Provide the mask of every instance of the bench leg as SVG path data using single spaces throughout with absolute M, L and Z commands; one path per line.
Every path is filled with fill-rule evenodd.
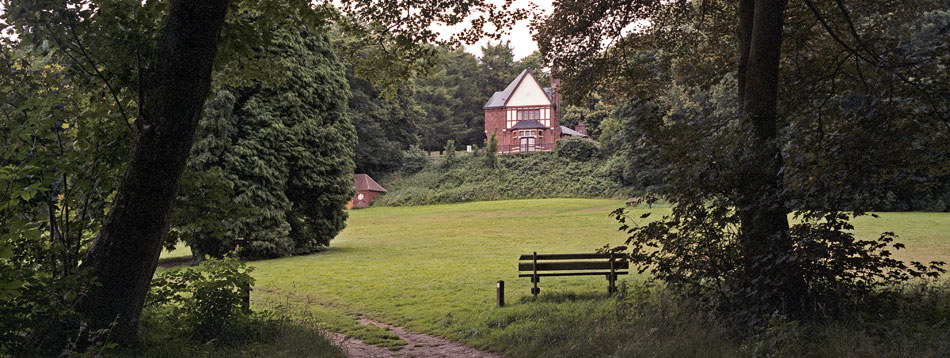
M 617 292 L 617 289 L 615 283 L 617 276 L 614 274 L 607 274 L 607 280 L 609 281 L 608 290 L 608 294 L 613 294 Z
M 531 290 L 532 295 L 536 298 L 537 295 L 539 294 L 540 290 L 538 287 L 538 283 L 540 278 L 539 276 L 533 276 L 532 275 L 531 280 L 533 284 L 533 288 Z

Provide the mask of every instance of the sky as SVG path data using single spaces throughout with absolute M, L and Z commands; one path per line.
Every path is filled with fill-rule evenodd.
M 537 43 L 532 39 L 532 35 L 529 28 L 529 20 L 518 21 L 508 35 L 502 37 L 501 42 L 510 41 L 514 54 L 514 60 L 520 60 L 538 49 Z M 528 9 L 531 3 L 533 3 L 543 10 L 549 12 L 553 9 L 552 0 L 517 0 L 513 2 L 513 8 L 521 8 Z M 464 46 L 465 51 L 481 57 L 481 47 L 486 45 L 490 39 L 483 39 L 475 44 Z M 454 27 L 439 26 L 435 26 L 436 30 L 444 34 L 450 35 Z M 491 2 L 500 5 L 505 2 L 502 0 L 491 0 Z
M 526 19 L 518 22 L 510 31 L 510 33 L 502 37 L 501 42 L 509 41 L 513 50 L 515 60 L 519 60 L 529 55 L 538 49 L 537 43 L 533 40 L 529 25 L 530 20 Z M 512 3 L 513 8 L 518 8 L 529 9 L 532 3 L 548 13 L 553 9 L 552 0 L 516 0 Z M 483 39 L 473 45 L 464 45 L 465 51 L 481 57 L 481 47 L 489 43 L 489 39 Z M 444 33 L 446 37 L 450 36 L 454 27 L 440 26 L 434 26 L 439 32 Z M 501 6 L 505 0 L 488 0 L 497 6 Z M 0 13 L 4 11 L 2 3 L 0 4 Z

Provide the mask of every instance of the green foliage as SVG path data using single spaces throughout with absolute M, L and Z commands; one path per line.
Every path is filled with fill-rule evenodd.
M 515 21 L 523 19 L 528 15 L 526 10 L 513 8 L 511 3 L 498 5 L 485 1 L 454 0 L 420 6 L 410 1 L 384 1 L 374 0 L 354 1 L 348 0 L 341 3 L 340 10 L 347 15 L 339 18 L 338 23 L 344 32 L 352 33 L 347 45 L 341 48 L 345 58 L 356 65 L 354 69 L 358 76 L 369 79 L 377 87 L 392 95 L 401 82 L 417 73 L 423 73 L 433 67 L 432 58 L 436 56 L 437 50 L 431 46 L 419 46 L 425 42 L 453 46 L 463 43 L 474 43 L 486 36 L 496 38 L 500 35 L 499 30 L 512 26 Z M 444 34 L 438 34 L 431 24 L 438 23 L 451 27 L 464 22 L 469 23 L 463 29 L 450 35 L 448 40 L 444 40 Z M 415 8 L 421 10 L 402 14 L 402 9 Z
M 442 159 L 443 161 L 443 165 L 450 165 L 455 162 L 457 158 L 454 140 L 447 140 L 444 150 L 444 155 Z
M 668 283 L 672 288 L 716 305 L 719 309 L 748 313 L 747 292 L 741 290 L 745 274 L 750 270 L 741 258 L 734 212 L 719 207 L 680 209 L 675 221 L 669 216 L 644 224 L 639 224 L 649 213 L 634 218 L 625 214 L 622 208 L 612 213 L 622 224 L 621 228 L 631 235 L 621 249 L 628 250 L 630 259 L 639 265 L 640 273 L 648 270 L 655 279 Z M 859 240 L 855 238 L 852 225 L 847 222 L 849 216 L 834 212 L 823 217 L 806 217 L 791 228 L 791 240 L 796 243 L 793 257 L 783 258 L 801 263 L 803 276 L 809 288 L 808 295 L 813 306 L 807 309 L 813 314 L 823 316 L 837 316 L 865 306 L 867 300 L 882 289 L 896 287 L 912 278 L 924 277 L 935 278 L 945 271 L 942 267 L 946 263 L 935 261 L 926 265 L 912 260 L 909 264 L 893 258 L 891 250 L 901 250 L 905 245 L 894 242 L 896 234 L 886 233 L 873 240 Z M 703 230 L 683 230 L 689 228 L 697 227 Z
M 551 77 L 549 73 L 543 71 L 549 64 L 542 54 L 538 51 L 533 52 L 515 63 L 515 75 L 516 75 L 525 69 L 529 69 L 538 81 L 542 88 L 546 88 L 550 87 L 550 83 Z M 496 90 L 502 90 L 502 88 Z
M 227 331 L 228 336 L 208 341 L 195 341 L 189 336 L 182 334 L 177 322 L 168 319 L 162 312 L 150 309 L 144 312 L 141 323 L 141 341 L 139 346 L 117 351 L 114 355 L 104 356 L 163 358 L 196 357 L 221 358 L 244 357 L 248 358 L 265 357 L 329 357 L 342 358 L 346 357 L 343 349 L 335 345 L 323 332 L 312 319 L 292 318 L 280 306 L 264 312 L 252 314 L 250 320 L 238 327 L 232 327 Z
M 396 97 L 389 99 L 381 97 L 381 93 L 368 82 L 352 75 L 348 69 L 347 79 L 353 95 L 348 103 L 348 116 L 356 129 L 358 141 L 354 149 L 356 173 L 364 173 L 374 177 L 380 177 L 384 174 L 399 170 L 403 164 L 402 151 L 411 145 L 418 144 L 417 135 L 419 131 L 419 119 L 425 116 L 412 97 L 408 95 L 409 89 L 400 88 Z
M 632 100 L 617 107 L 612 115 L 601 123 L 602 131 L 600 142 L 603 153 L 610 156 L 609 163 L 610 171 L 619 182 L 638 188 L 649 193 L 659 192 L 669 172 L 666 166 L 658 147 L 651 143 L 646 135 L 647 131 L 655 129 L 662 123 L 664 107 L 652 101 L 646 100 Z
M 500 42 L 496 44 L 489 43 L 481 48 L 482 56 L 479 60 L 479 65 L 478 74 L 476 78 L 478 88 L 482 93 L 484 100 L 482 104 L 488 101 L 493 92 L 504 90 L 509 83 L 519 74 L 522 69 L 517 68 L 517 64 L 514 58 L 513 49 L 509 42 Z
M 191 268 L 175 269 L 159 274 L 152 280 L 151 289 L 146 301 L 147 308 L 163 311 L 163 316 L 174 323 L 181 333 L 196 341 L 203 342 L 211 339 L 229 337 L 228 331 L 231 327 L 247 323 L 250 318 L 249 296 L 254 280 L 250 274 L 254 269 L 233 258 L 218 259 L 206 258 L 198 266 Z
M 464 202 L 471 201 L 534 198 L 577 197 L 604 198 L 622 197 L 632 192 L 631 188 L 622 186 L 619 182 L 613 181 L 603 169 L 605 162 L 596 158 L 585 161 L 579 161 L 565 158 L 554 152 L 540 152 L 524 155 L 508 155 L 497 157 L 497 167 L 493 169 L 484 165 L 485 157 L 461 156 L 453 163 L 438 167 L 429 167 L 414 175 L 402 178 L 397 182 L 385 185 L 390 192 L 374 201 L 374 205 L 389 205 L 393 206 Z
M 232 223 L 222 218 L 251 216 L 255 214 L 254 210 L 234 200 L 235 192 L 221 167 L 213 167 L 204 171 L 186 171 L 183 175 L 178 200 L 184 204 L 177 205 L 172 218 L 174 225 L 170 229 L 165 245 L 165 249 L 172 250 L 178 245 L 190 245 L 191 251 L 213 255 L 219 255 L 239 245 L 231 234 Z M 192 258 L 199 259 L 204 256 L 200 254 Z
M 169 1 L 5 1 L 1 2 L 0 71 L 0 173 L 0 253 L 3 257 L 0 299 L 20 300 L 13 307 L 40 307 L 21 310 L 26 316 L 43 310 L 58 311 L 62 306 L 44 301 L 46 295 L 70 308 L 84 292 L 75 282 L 93 282 L 76 270 L 110 206 L 127 163 L 129 148 L 137 135 L 149 130 L 163 132 L 167 129 L 139 117 L 146 102 L 166 109 L 178 105 L 150 95 L 149 84 L 156 82 L 158 44 L 162 27 L 189 14 L 180 12 L 169 15 Z M 360 39 L 407 56 L 387 56 L 383 61 L 406 71 L 378 71 L 367 77 L 382 81 L 403 81 L 429 57 L 421 43 L 436 40 L 426 24 L 437 19 L 442 23 L 457 24 L 472 11 L 482 12 L 482 23 L 508 24 L 514 19 L 484 2 L 436 3 L 437 9 L 393 18 L 390 11 L 377 12 L 380 7 L 403 9 L 402 4 L 365 1 L 339 3 L 359 19 L 341 15 L 329 4 L 315 6 L 307 1 L 253 0 L 234 2 L 221 34 L 209 42 L 221 48 L 202 48 L 197 51 L 218 58 L 214 62 L 219 82 L 235 88 L 286 86 L 295 89 L 306 88 L 293 81 L 311 81 L 312 74 L 297 72 L 288 79 L 285 75 L 286 66 L 261 65 L 261 48 L 271 48 L 276 23 L 292 28 L 317 29 L 334 20 L 366 35 Z M 302 208 L 304 215 L 289 215 L 288 224 L 301 251 L 322 245 L 342 227 L 343 216 L 337 208 L 336 200 L 297 194 L 314 193 L 342 196 L 349 191 L 349 179 L 315 185 L 310 179 L 323 175 L 344 177 L 336 170 L 349 174 L 352 163 L 302 154 L 299 147 L 312 147 L 320 139 L 295 141 L 297 147 L 269 148 L 302 155 L 289 169 L 293 177 L 288 186 L 293 204 Z M 306 92 L 283 98 L 291 102 L 324 101 L 315 112 L 338 113 L 346 95 Z M 43 334 L 22 333 L 32 329 L 59 331 L 65 312 L 50 315 L 42 324 L 17 325 L 20 337 L 35 344 Z M 155 261 L 106 257 L 103 261 L 85 260 L 84 264 L 130 262 L 126 268 L 151 273 Z M 350 144 L 338 134 L 320 149 L 348 159 Z M 18 244 L 28 230 L 27 257 L 7 260 L 7 249 Z M 174 143 L 192 143 L 193 118 L 174 118 L 186 135 Z M 57 350 L 71 334 L 64 334 L 33 347 Z M 160 174 L 171 179 L 168 190 L 159 190 L 168 200 L 182 172 Z M 161 213 L 156 222 L 167 222 L 171 206 L 154 203 Z M 182 164 L 184 158 L 166 158 L 165 153 L 143 153 L 148 157 Z M 137 308 L 129 306 L 121 318 L 127 322 L 136 322 Z M 311 136 L 320 131 L 313 127 L 295 126 L 300 136 Z M 22 292 L 46 285 L 45 295 L 26 295 Z M 350 132 L 353 130 L 319 122 L 331 131 Z M 206 183 L 221 183 L 213 174 L 195 181 Z M 140 239 L 136 234 L 125 232 L 118 242 Z M 471 38 L 483 32 L 482 26 L 464 31 Z M 81 332 L 74 318 L 64 330 Z M 319 73 L 323 67 L 310 62 L 302 66 Z M 208 5 L 224 11 L 230 0 Z M 225 190 L 213 190 L 208 195 L 220 199 Z M 337 80 L 330 88 L 345 89 L 345 83 Z M 332 206 L 317 219 L 311 213 Z M 41 277 L 35 285 L 20 278 Z M 134 334 L 134 326 L 121 324 L 123 330 Z M 295 56 L 285 56 L 274 62 L 297 60 Z M 121 214 L 128 205 L 111 206 Z M 152 231 L 145 235 L 157 238 L 164 234 Z M 278 111 L 295 109 L 289 106 L 270 108 Z M 107 318 L 95 322 L 101 328 Z
M 892 251 L 903 249 L 906 245 L 895 242 L 898 236 L 892 232 L 886 232 L 874 240 L 859 240 L 854 237 L 852 225 L 847 214 L 832 212 L 820 217 L 804 216 L 802 222 L 791 227 L 791 234 L 797 245 L 796 250 L 814 301 L 821 305 L 820 309 L 837 315 L 843 311 L 856 309 L 876 293 L 891 287 L 895 287 L 913 278 L 925 278 L 934 279 L 944 272 L 945 262 L 935 261 L 925 264 L 915 261 L 904 262 L 893 257 Z
M 656 159 L 667 174 L 661 194 L 675 205 L 673 214 L 642 225 L 642 219 L 627 217 L 619 210 L 614 212 L 623 229 L 630 234 L 625 246 L 617 249 L 628 251 L 632 261 L 640 265 L 642 271 L 649 270 L 655 278 L 723 310 L 739 313 L 753 322 L 764 323 L 771 312 L 761 311 L 762 307 L 749 304 L 750 298 L 771 297 L 775 292 L 750 288 L 750 281 L 777 284 L 780 279 L 766 275 L 760 266 L 775 262 L 793 262 L 802 270 L 800 274 L 808 286 L 808 307 L 800 308 L 812 317 L 835 316 L 861 305 L 875 291 L 900 284 L 913 277 L 935 277 L 943 271 L 941 262 L 905 264 L 892 258 L 889 249 L 900 249 L 902 245 L 892 243 L 894 235 L 889 232 L 873 240 L 856 240 L 850 231 L 849 216 L 830 208 L 798 211 L 802 220 L 789 231 L 792 254 L 770 254 L 753 261 L 744 259 L 741 218 L 737 210 L 742 196 L 736 184 L 745 181 L 750 167 L 762 164 L 754 159 L 758 151 L 749 148 L 744 140 L 749 131 L 730 110 L 735 107 L 732 78 L 728 76 L 707 91 L 690 92 L 674 85 L 663 99 L 668 107 L 661 121 L 652 115 L 660 105 L 631 104 L 621 110 L 622 116 L 634 116 L 639 109 L 649 114 L 633 121 L 642 128 L 646 128 L 639 140 L 652 145 Z M 705 148 L 709 151 L 694 151 L 690 148 Z M 680 143 L 689 143 L 688 149 Z
M 587 161 L 597 157 L 600 151 L 596 143 L 590 140 L 579 138 L 569 138 L 556 141 L 555 152 L 559 158 L 576 161 Z
M 192 356 L 215 357 L 255 357 L 264 355 L 279 357 L 308 357 L 312 356 L 343 357 L 343 352 L 331 343 L 311 319 L 293 319 L 280 307 L 259 311 L 250 311 L 249 298 L 254 283 L 253 268 L 234 258 L 221 259 L 207 258 L 195 267 L 175 268 L 161 272 L 154 277 L 144 310 L 141 325 L 143 333 L 138 346 L 125 348 L 116 352 L 116 356 L 173 357 Z
M 199 257 L 206 254 L 217 257 L 235 249 L 242 257 L 275 257 L 313 252 L 325 246 L 343 228 L 346 216 L 342 206 L 351 194 L 353 164 L 351 159 L 355 133 L 344 113 L 348 94 L 342 66 L 331 52 L 325 36 L 300 31 L 277 31 L 272 47 L 260 51 L 291 74 L 283 82 L 270 86 L 256 86 L 219 89 L 214 99 L 208 103 L 206 113 L 199 124 L 200 140 L 194 145 L 177 210 L 175 229 Z
M 132 133 L 115 102 L 97 99 L 103 95 L 101 86 L 87 87 L 49 47 L 14 46 L 6 37 L 0 41 L 0 157 L 0 318 L 0 355 L 29 356 L 53 355 L 84 347 L 95 353 L 110 346 L 102 340 L 109 332 L 81 328 L 82 317 L 73 309 L 76 301 L 93 281 L 78 265 L 102 220 L 114 194 L 114 182 L 121 174 Z
M 292 320 L 280 308 L 258 312 L 250 310 L 249 301 L 254 279 L 251 275 L 253 268 L 234 258 L 229 257 L 224 259 L 206 258 L 197 267 L 177 268 L 160 273 L 153 278 L 143 317 L 143 327 L 145 331 L 140 347 L 128 349 L 122 355 L 158 357 L 193 356 L 197 355 L 218 357 L 243 356 L 344 356 L 338 348 L 333 346 L 310 320 Z
M 460 48 L 438 47 L 437 67 L 426 76 L 419 76 L 413 81 L 414 90 L 413 97 L 425 114 L 420 119 L 420 137 L 423 148 L 429 151 L 440 150 L 447 140 L 454 140 L 459 143 L 474 143 L 479 141 L 483 135 L 483 111 L 481 107 L 488 99 L 477 86 L 475 79 L 480 71 L 475 56 L 467 53 Z
M 485 155 L 482 159 L 485 167 L 492 169 L 496 168 L 498 165 L 498 153 L 497 155 L 498 147 L 498 141 L 496 132 L 492 132 L 490 136 L 486 139 L 485 146 Z
M 753 322 L 765 323 L 775 310 L 800 318 L 842 314 L 885 286 L 894 286 L 915 275 L 938 275 L 941 262 L 905 264 L 890 257 L 893 235 L 886 233 L 872 240 L 855 240 L 846 221 L 867 211 L 886 207 L 889 201 L 913 202 L 914 197 L 938 198 L 948 175 L 947 85 L 938 83 L 947 75 L 946 33 L 932 30 L 947 27 L 946 0 L 920 1 L 909 7 L 892 3 L 799 2 L 773 14 L 785 19 L 778 77 L 746 72 L 745 62 L 736 69 L 735 49 L 761 26 L 738 26 L 736 2 L 645 2 L 630 6 L 601 1 L 565 1 L 539 25 L 540 49 L 565 71 L 566 94 L 579 99 L 594 91 L 611 93 L 628 100 L 615 114 L 621 134 L 605 144 L 614 155 L 626 159 L 649 176 L 626 179 L 652 186 L 675 207 L 672 214 L 650 224 L 622 223 L 632 234 L 625 250 L 673 289 L 682 290 L 726 310 L 753 314 Z M 748 84 L 755 80 L 778 86 L 777 99 L 765 98 Z M 623 34 L 624 27 L 646 20 L 653 25 L 635 34 Z M 785 214 L 792 212 L 803 220 L 790 228 Z M 755 19 L 759 19 L 759 2 L 755 2 Z
M 588 134 L 593 138 L 598 140 L 602 140 L 601 136 L 603 132 L 601 127 L 603 122 L 609 117 L 614 110 L 614 106 L 605 101 L 597 92 L 591 94 L 584 105 L 570 105 L 564 106 L 560 123 L 569 128 L 574 128 L 577 124 L 582 123 L 586 126 Z
M 428 156 L 425 151 L 424 151 L 417 146 L 410 146 L 409 149 L 402 153 L 403 163 L 402 171 L 407 174 L 414 174 L 426 167 L 429 161 Z

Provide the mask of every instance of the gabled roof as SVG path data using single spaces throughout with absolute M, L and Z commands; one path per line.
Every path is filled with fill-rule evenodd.
M 547 128 L 535 120 L 522 120 L 510 128 L 511 130 L 526 129 L 542 129 Z
M 564 136 L 565 135 L 588 138 L 587 137 L 589 136 L 571 129 L 562 125 L 563 126 L 560 126 L 561 132 Z
M 504 103 L 506 102 L 507 96 L 502 92 L 494 92 L 494 93 L 487 103 L 483 107 L 483 109 L 495 108 L 499 108 L 504 107 Z
M 522 81 L 530 72 L 530 68 L 525 68 L 503 91 L 495 92 L 483 107 L 483 109 L 498 108 L 504 107 L 510 97 L 518 87 Z M 550 88 L 543 88 L 543 89 L 549 100 L 553 100 Z
M 354 174 L 354 188 L 358 191 L 366 191 L 387 192 L 387 190 L 382 187 L 372 179 L 369 175 L 365 174 Z

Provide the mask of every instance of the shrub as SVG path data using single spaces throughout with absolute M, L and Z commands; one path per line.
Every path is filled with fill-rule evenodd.
M 445 154 L 443 158 L 443 166 L 450 165 L 454 163 L 457 157 L 456 156 L 455 144 L 454 140 L 448 140 L 444 150 Z
M 254 280 L 250 275 L 252 268 L 234 258 L 229 257 L 222 259 L 206 258 L 198 266 L 174 269 L 157 275 L 153 280 L 141 319 L 140 346 L 125 347 L 116 356 L 179 357 L 185 356 L 218 357 L 251 357 L 270 356 L 293 357 L 345 357 L 344 353 L 327 339 L 312 320 L 291 319 L 281 306 L 258 312 L 252 311 L 249 306 L 249 296 Z
M 591 160 L 584 162 L 571 161 L 560 158 L 553 152 L 541 152 L 523 155 L 507 155 L 497 157 L 497 168 L 485 167 L 485 156 L 462 156 L 450 165 L 427 168 L 413 175 L 404 177 L 385 185 L 390 192 L 374 201 L 374 205 L 421 205 L 486 200 L 568 197 L 588 197 L 611 198 L 629 195 L 634 191 L 612 179 L 609 171 L 603 169 L 605 162 L 601 160 Z
M 425 151 L 414 145 L 409 147 L 409 149 L 403 152 L 403 164 L 402 171 L 406 174 L 413 174 L 422 170 L 428 162 L 428 157 Z
M 219 358 L 294 357 L 347 357 L 342 349 L 331 342 L 312 318 L 298 318 L 295 312 L 287 312 L 283 307 L 276 307 L 268 311 L 252 314 L 249 320 L 238 329 L 233 329 L 222 339 L 200 342 L 195 341 L 190 337 L 182 335 L 176 322 L 167 320 L 161 312 L 147 311 L 143 313 L 140 332 L 141 344 L 135 347 L 130 347 L 109 356 L 122 357 L 140 357 L 163 358 L 194 357 Z
M 593 141 L 585 139 L 575 138 L 567 138 L 558 141 L 555 147 L 555 153 L 561 158 L 577 161 L 586 161 L 597 156 L 599 153 L 599 149 Z
M 498 161 L 497 156 L 498 146 L 498 142 L 497 137 L 495 132 L 493 132 L 490 137 L 486 139 L 484 160 L 485 166 L 489 168 L 493 168 L 497 167 Z
M 864 307 L 873 298 L 880 298 L 879 292 L 897 287 L 914 277 L 936 278 L 943 272 L 945 263 L 935 261 L 928 264 L 913 262 L 905 263 L 892 257 L 891 250 L 903 249 L 903 244 L 893 242 L 896 236 L 888 231 L 875 240 L 855 239 L 848 215 L 840 212 L 801 213 L 801 222 L 791 227 L 790 240 L 793 244 L 793 256 L 764 256 L 759 263 L 743 259 L 735 210 L 717 205 L 696 205 L 678 209 L 676 218 L 668 216 L 639 226 L 649 213 L 637 218 L 627 217 L 622 208 L 612 213 L 630 235 L 624 246 L 615 249 L 627 251 L 631 261 L 639 266 L 639 272 L 649 271 L 653 279 L 665 282 L 673 289 L 701 300 L 722 311 L 735 313 L 742 319 L 755 324 L 766 323 L 773 311 L 764 311 L 762 307 L 750 304 L 751 300 L 769 298 L 775 291 L 755 291 L 744 284 L 750 280 L 775 280 L 760 271 L 761 262 L 795 262 L 808 288 L 805 307 L 795 307 L 803 317 L 837 317 L 850 311 Z M 879 306 L 886 310 L 886 304 Z
M 174 321 L 181 332 L 197 341 L 226 338 L 228 330 L 248 321 L 250 317 L 249 298 L 251 287 L 254 281 L 250 274 L 253 269 L 234 258 L 217 259 L 207 258 L 195 267 L 172 270 L 158 275 L 153 279 L 150 292 L 146 300 L 146 306 L 160 311 L 170 320 Z
M 7 217 L 0 215 L 0 357 L 23 357 L 76 356 L 80 354 L 96 355 L 114 348 L 115 344 L 109 342 L 110 329 L 90 330 L 75 308 L 77 298 L 84 294 L 93 280 L 86 271 L 72 267 L 59 259 L 71 251 L 57 240 L 43 239 L 44 233 L 41 225 L 24 221 L 20 215 Z M 0 201 L 0 207 L 6 204 L 11 201 Z

